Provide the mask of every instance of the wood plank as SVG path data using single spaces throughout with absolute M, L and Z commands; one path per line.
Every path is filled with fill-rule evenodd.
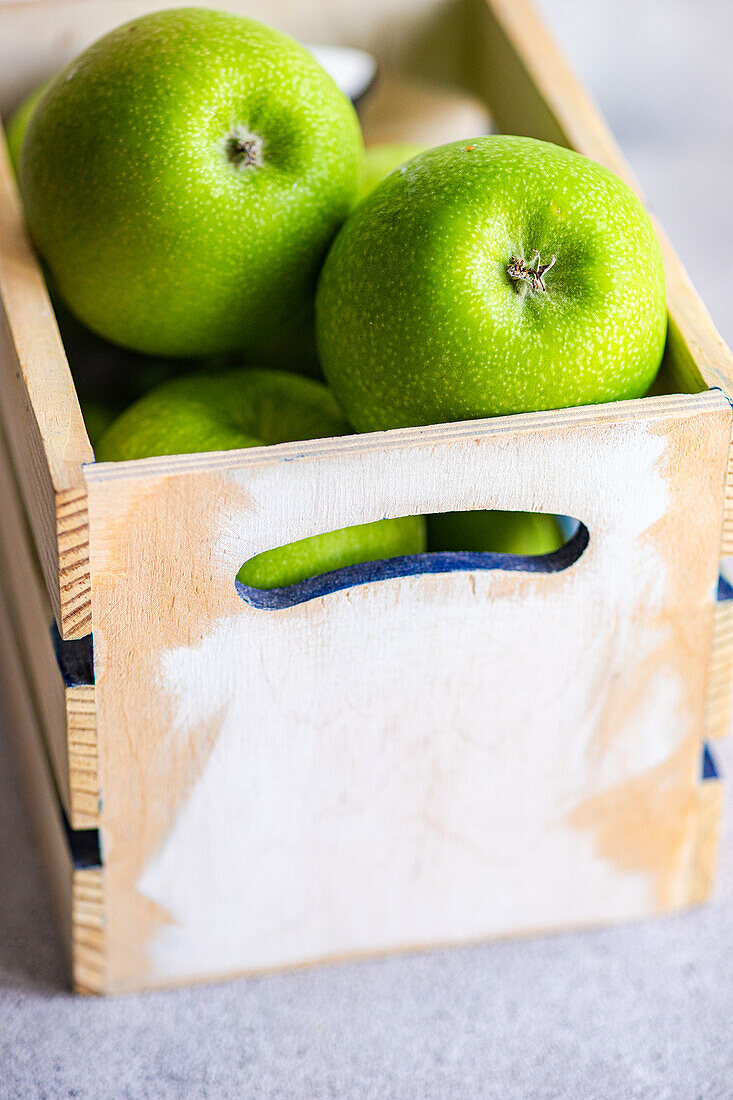
M 76 992 L 88 994 L 106 992 L 105 890 L 104 873 L 102 868 L 87 868 L 74 870 L 71 906 L 73 929 L 73 984 Z
M 45 283 L 27 238 L 20 203 L 2 132 L 0 132 L 0 363 L 0 407 L 54 614 L 63 638 L 79 637 L 91 631 L 91 610 L 88 562 L 88 538 L 82 464 L 94 459 Z
M 122 462 L 101 462 L 84 468 L 88 491 L 90 484 L 133 481 L 153 483 L 161 478 L 176 478 L 189 473 L 216 473 L 271 465 L 306 457 L 313 459 L 335 455 L 368 455 L 408 450 L 412 446 L 423 447 L 453 439 L 520 437 L 530 439 L 536 433 L 554 431 L 569 436 L 610 425 L 646 423 L 666 418 L 682 421 L 694 414 L 719 413 L 731 407 L 721 394 L 705 391 L 698 394 L 664 394 L 653 397 L 466 421 L 341 436 L 333 439 L 317 439 L 220 452 L 197 452 L 180 455 L 165 455 Z
M 0 429 L 0 507 L 3 513 L 0 528 L 0 568 L 9 611 L 15 623 L 15 630 L 38 711 L 43 736 L 49 752 L 58 789 L 69 821 L 74 829 L 95 828 L 98 822 L 99 804 L 97 769 L 96 722 L 93 685 L 66 686 L 60 671 L 50 628 L 52 617 L 46 590 L 40 575 L 34 546 L 22 508 L 22 503 L 2 431 Z
M 730 729 L 731 705 L 731 685 L 733 685 L 733 600 L 719 603 L 715 610 L 713 640 L 711 651 L 707 698 L 706 739 L 710 740 L 727 736 Z
M 730 406 L 719 393 L 666 398 L 235 453 L 164 458 L 81 470 L 92 457 L 40 274 L 25 240 L 12 178 L 5 164 L 0 182 L 0 279 L 12 284 L 0 371 L 0 401 L 51 600 L 64 637 L 76 637 L 91 629 L 90 567 L 95 577 L 95 632 L 102 675 L 98 691 L 64 692 L 78 797 L 95 795 L 94 711 L 101 717 L 108 873 L 93 868 L 72 875 L 76 980 L 79 988 L 132 988 L 301 961 L 642 915 L 700 899 L 709 885 L 715 834 L 715 787 L 696 783 L 700 739 L 716 724 L 725 695 L 726 633 L 711 598 L 721 526 L 717 506 L 730 436 Z M 245 556 L 293 538 L 387 514 L 487 506 L 570 512 L 589 524 L 592 542 L 576 566 L 553 577 L 480 573 L 382 582 L 274 613 L 253 610 L 237 597 L 232 578 Z M 482 91 L 491 85 L 503 126 L 571 144 L 625 175 L 624 159 L 525 0 L 494 0 L 483 12 Z M 429 2 L 326 5 L 316 11 L 278 0 L 271 15 L 332 41 L 347 36 L 414 74 L 443 33 L 442 75 L 457 75 L 459 27 Z M 108 26 L 161 3 L 11 4 L 0 45 L 7 86 L 64 59 Z M 693 391 L 716 385 L 729 394 L 730 360 L 664 238 L 672 321 L 666 367 L 675 385 Z M 711 666 L 706 659 L 714 618 L 717 643 Z M 87 526 L 92 530 L 92 565 L 87 562 Z M 35 42 L 30 66 L 23 44 Z
M 699 771 L 722 515 L 719 492 L 728 458 L 732 408 L 719 390 L 705 393 L 232 452 L 87 466 L 93 585 L 99 612 L 95 635 L 110 989 L 137 988 L 310 961 L 650 915 L 688 903 L 698 896 Z M 384 516 L 486 507 L 557 512 L 581 518 L 591 532 L 588 548 L 573 566 L 555 575 L 488 571 L 402 578 L 352 588 L 279 611 L 256 610 L 238 597 L 233 578 L 246 557 L 287 541 Z
M 0 636 L 4 639 L 0 651 L 0 672 L 2 705 L 4 720 L 3 730 L 7 733 L 20 766 L 27 811 L 36 836 L 46 878 L 60 931 L 61 941 L 71 970 L 72 946 L 72 924 L 71 915 L 73 867 L 55 787 L 28 689 L 25 668 L 16 643 L 15 627 L 8 610 L 2 588 L 0 588 Z
M 75 685 L 65 687 L 65 694 L 71 807 L 69 816 L 73 829 L 98 828 L 100 818 L 100 806 L 97 734 L 97 718 L 94 685 Z
M 360 111 L 360 119 L 366 145 L 397 142 L 422 144 L 428 147 L 492 132 L 493 121 L 486 106 L 477 99 L 455 89 L 431 86 L 420 80 L 385 71 L 381 67 L 374 91 L 368 94 Z
M 383 65 L 420 76 L 428 81 L 459 83 L 469 11 L 463 4 L 446 5 L 444 0 L 371 0 L 368 4 L 338 0 L 307 6 L 294 0 L 268 0 L 266 7 L 261 0 L 198 0 L 197 6 L 226 10 L 266 21 L 303 42 L 323 44 L 350 44 L 378 54 Z M 3 3 L 0 13 L 0 72 L 4 73 L 0 91 L 0 111 L 6 115 L 27 94 L 104 33 L 129 20 L 151 11 L 180 7 L 180 0 L 47 0 L 36 0 L 32 3 Z
M 724 517 L 723 536 L 721 550 L 721 556 L 725 557 L 733 554 L 733 446 L 730 459 L 727 473 L 725 493 L 725 510 Z
M 690 904 L 702 904 L 709 898 L 713 888 L 718 857 L 723 808 L 723 786 L 719 780 L 709 780 L 699 785 L 697 811 L 698 829 L 693 848 L 692 860 Z
M 102 867 L 76 868 L 74 864 L 57 792 L 40 727 L 40 720 L 28 682 L 28 669 L 15 632 L 15 622 L 8 609 L 4 593 L 0 586 L 0 635 L 4 639 L 0 651 L 0 685 L 4 724 L 20 766 L 27 811 L 35 832 L 69 970 L 69 981 L 78 993 L 100 993 L 106 988 L 105 906 L 104 875 Z
M 618 145 L 595 105 L 568 65 L 530 0 L 485 0 L 483 35 L 477 36 L 474 70 L 501 132 L 524 134 L 566 145 L 607 166 L 639 193 L 640 189 Z M 729 397 L 733 396 L 733 357 L 718 333 L 667 238 L 657 223 L 667 271 L 669 314 L 688 351 L 682 364 L 682 379 L 688 387 L 720 387 Z

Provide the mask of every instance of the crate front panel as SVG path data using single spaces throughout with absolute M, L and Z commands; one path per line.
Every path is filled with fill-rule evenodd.
M 730 406 L 713 391 L 696 397 L 659 398 L 573 412 L 543 414 L 222 454 L 88 467 L 109 988 L 156 984 L 339 956 L 641 915 L 691 901 L 698 843 L 700 744 L 721 520 L 719 504 L 730 434 Z M 544 510 L 578 516 L 590 529 L 590 545 L 573 567 L 556 574 L 481 572 L 402 578 L 357 587 L 276 612 L 252 608 L 235 592 L 235 573 L 248 556 L 309 534 L 393 515 L 478 507 Z

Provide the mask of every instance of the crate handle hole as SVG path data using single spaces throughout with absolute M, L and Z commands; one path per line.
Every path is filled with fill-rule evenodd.
M 562 543 L 547 553 L 519 553 L 470 549 L 470 539 L 465 539 L 469 549 L 451 548 L 442 516 L 429 516 L 428 520 L 429 548 L 427 552 L 360 562 L 304 578 L 280 587 L 254 587 L 240 579 L 245 567 L 271 553 L 267 551 L 248 560 L 241 568 L 235 581 L 236 591 L 244 602 L 255 608 L 270 610 L 284 609 L 349 588 L 401 577 L 431 574 L 497 570 L 538 573 L 555 573 L 570 568 L 579 560 L 588 546 L 590 535 L 585 524 L 569 517 L 557 517 Z M 506 516 L 517 513 L 491 513 Z M 288 545 L 299 546 L 307 540 Z M 541 514 L 544 521 L 550 516 Z

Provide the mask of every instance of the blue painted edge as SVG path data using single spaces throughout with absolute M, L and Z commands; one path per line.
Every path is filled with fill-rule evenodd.
M 87 869 L 101 867 L 102 863 L 99 834 L 98 829 L 80 829 L 76 830 L 71 827 L 65 812 L 62 807 L 63 823 L 64 829 L 72 860 L 75 869 Z
M 87 635 L 81 638 L 66 641 L 61 639 L 55 620 L 50 627 L 58 664 L 66 687 L 94 684 L 92 634 Z
M 721 775 L 710 746 L 705 742 L 702 747 L 703 748 L 702 761 L 702 780 L 718 779 Z
M 445 551 L 403 556 L 357 564 L 309 578 L 289 586 L 266 590 L 249 587 L 235 580 L 235 587 L 240 597 L 254 609 L 281 610 L 346 589 L 374 582 L 408 576 L 494 570 L 515 571 L 549 574 L 564 570 L 576 563 L 588 546 L 590 536 L 586 526 L 580 523 L 576 533 L 559 549 L 548 554 L 535 556 L 500 554 L 489 552 Z
M 718 580 L 717 597 L 717 601 L 721 602 L 733 599 L 733 585 L 720 573 Z

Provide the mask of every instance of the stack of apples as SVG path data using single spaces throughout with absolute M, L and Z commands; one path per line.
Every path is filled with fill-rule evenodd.
M 666 330 L 665 288 L 660 248 L 645 210 L 625 184 L 599 165 L 569 150 L 527 138 L 485 135 L 424 151 L 403 146 L 365 151 L 356 111 L 309 50 L 281 33 L 253 20 L 207 9 L 186 8 L 150 14 L 120 27 L 91 46 L 21 108 L 9 134 L 29 230 L 56 296 L 94 334 L 139 355 L 199 362 L 199 366 L 145 393 L 108 426 L 94 448 L 102 461 L 242 447 L 631 398 L 645 394 L 661 362 Z M 422 552 L 427 545 L 424 517 L 403 517 L 322 534 L 260 555 L 244 565 L 239 580 L 255 587 L 272 588 L 361 561 Z M 434 519 L 432 548 L 533 552 L 554 550 L 562 540 L 553 518 L 476 513 Z M 326 382 L 272 367 L 272 346 L 288 348 L 295 367 L 313 334 Z

